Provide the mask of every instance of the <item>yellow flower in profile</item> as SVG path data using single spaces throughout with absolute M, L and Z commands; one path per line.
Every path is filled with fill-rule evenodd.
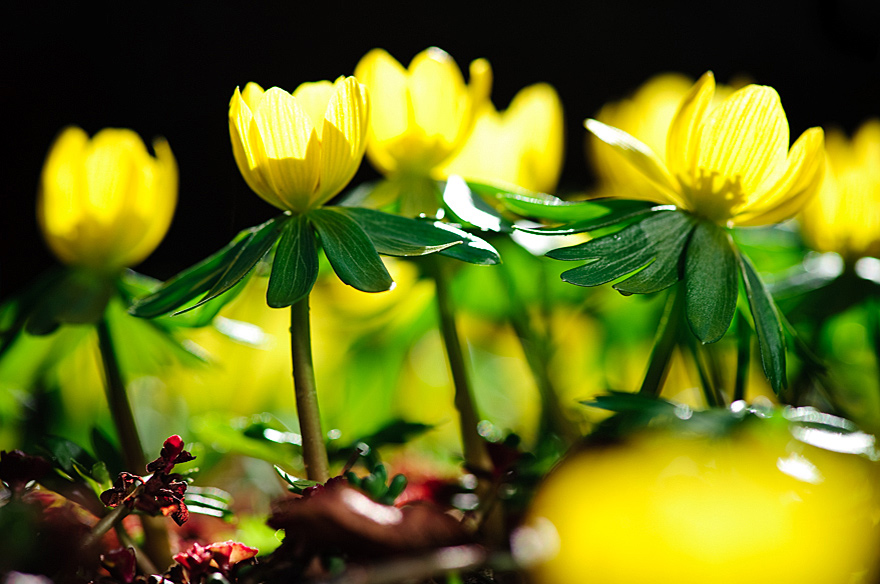
M 548 84 L 540 83 L 525 88 L 517 93 L 506 111 L 498 112 L 488 100 L 478 113 L 473 131 L 461 151 L 444 166 L 445 175 L 457 174 L 469 179 L 480 181 L 509 183 L 532 191 L 551 192 L 555 189 L 562 168 L 564 145 L 564 123 L 562 105 L 556 90 Z
M 829 131 L 826 144 L 827 169 L 824 183 L 817 196 L 804 209 L 800 219 L 804 236 L 811 247 L 822 252 L 837 252 L 849 261 L 865 256 L 880 257 L 880 120 L 874 119 L 862 124 L 850 143 L 840 131 Z
M 341 77 L 334 83 L 323 81 L 302 84 L 291 94 L 275 86 L 265 91 L 256 83 L 248 83 L 243 91 L 235 90 L 229 109 L 229 125 L 234 157 L 241 173 L 250 188 L 262 198 L 279 209 L 301 213 L 321 205 L 340 192 L 350 181 L 358 169 L 365 149 L 370 106 L 367 89 L 353 77 Z
M 584 123 L 587 129 L 622 155 L 649 181 L 652 192 L 643 198 L 675 206 L 718 224 L 747 226 L 777 223 L 795 215 L 819 189 L 824 169 L 824 133 L 817 127 L 806 130 L 789 149 L 789 129 L 787 119 L 776 91 L 768 86 L 748 85 L 738 90 L 712 108 L 715 86 L 713 74 L 708 71 L 681 100 L 669 127 L 662 158 L 647 145 L 620 129 L 589 119 Z
M 486 60 L 480 59 L 471 62 L 469 85 L 465 83 L 459 67 L 447 53 L 433 46 L 415 56 L 407 69 L 382 49 L 374 49 L 365 55 L 356 66 L 355 76 L 370 89 L 373 101 L 373 111 L 370 124 L 367 156 L 375 167 L 385 175 L 398 174 L 429 175 L 448 158 L 462 147 L 472 129 L 476 113 L 488 98 L 491 85 L 491 68 Z
M 66 264 L 109 272 L 132 266 L 142 261 L 156 248 L 168 230 L 176 204 L 178 181 L 177 164 L 165 139 L 154 141 L 155 157 L 151 156 L 139 136 L 129 129 L 104 129 L 91 138 L 79 127 L 71 127 L 64 130 L 53 144 L 43 168 L 38 199 L 37 215 L 44 237 L 54 254 Z

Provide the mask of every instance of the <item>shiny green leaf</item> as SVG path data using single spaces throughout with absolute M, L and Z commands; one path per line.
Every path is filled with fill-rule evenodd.
M 270 307 L 279 308 L 289 306 L 308 295 L 317 279 L 319 264 L 315 234 L 307 217 L 303 215 L 291 217 L 285 224 L 275 253 L 267 291 L 267 302 Z
M 737 257 L 729 234 L 726 229 L 709 222 L 698 222 L 687 248 L 685 267 L 686 304 L 687 319 L 693 332 L 702 343 L 710 343 L 719 340 L 728 330 L 735 311 L 738 293 L 737 272 Z
M 579 245 L 553 250 L 546 255 L 557 260 L 591 260 L 588 264 L 563 272 L 562 280 L 580 286 L 596 286 L 610 282 L 620 277 L 635 271 L 649 263 L 653 257 L 653 251 L 645 234 L 637 223 L 617 233 L 601 237 Z
M 567 224 L 557 228 L 529 228 L 515 227 L 524 231 L 538 233 L 566 234 L 593 230 L 620 222 L 643 213 L 651 212 L 657 205 L 651 202 L 620 199 L 602 199 L 571 202 L 562 200 L 550 195 L 542 195 L 535 197 L 502 193 L 496 196 L 509 210 L 526 217 L 563 223 Z
M 321 244 L 330 263 L 336 273 L 343 282 L 359 290 L 367 292 L 379 292 L 391 289 L 393 281 L 366 232 L 352 219 L 339 209 L 324 207 L 311 212 L 309 216 L 321 239 Z
M 437 252 L 464 243 L 463 237 L 437 226 L 435 221 L 424 219 L 413 219 L 370 209 L 340 207 L 335 209 L 354 220 L 368 235 L 378 253 L 393 256 L 419 256 Z
M 492 196 L 504 191 L 485 185 L 467 182 L 459 176 L 452 175 L 447 179 L 443 193 L 443 199 L 447 207 L 458 221 L 472 225 L 484 231 L 503 232 L 509 232 L 512 228 L 512 224 L 482 199 L 481 194 Z

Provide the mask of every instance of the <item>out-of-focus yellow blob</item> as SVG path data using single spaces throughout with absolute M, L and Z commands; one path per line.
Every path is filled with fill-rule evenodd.
M 463 145 L 473 127 L 476 114 L 487 100 L 491 85 L 491 68 L 486 60 L 480 59 L 471 62 L 469 83 L 465 84 L 461 71 L 450 55 L 438 48 L 431 47 L 416 55 L 406 69 L 383 49 L 373 49 L 362 58 L 355 68 L 355 77 L 370 89 L 372 101 L 372 115 L 370 121 L 367 155 L 373 165 L 386 176 L 401 174 L 427 176 Z
M 835 252 L 841 255 L 849 262 L 865 256 L 880 257 L 880 120 L 874 119 L 863 124 L 850 141 L 839 131 L 829 131 L 826 142 L 826 174 L 822 188 L 810 204 L 806 206 L 799 217 L 805 238 L 811 247 L 822 252 Z
M 157 247 L 169 228 L 177 200 L 178 176 L 176 161 L 166 141 L 154 141 L 155 157 L 150 155 L 140 137 L 129 129 L 104 129 L 91 138 L 79 127 L 69 127 L 62 132 L 53 144 L 42 171 L 37 214 L 44 237 L 54 254 L 66 264 L 107 272 L 113 272 L 140 263 Z
M 449 175 L 455 174 L 478 181 L 506 183 L 534 191 L 551 192 L 555 189 L 562 167 L 564 147 L 564 120 L 561 100 L 553 87 L 543 82 L 522 89 L 511 102 L 507 110 L 499 112 L 488 100 L 478 113 L 474 129 L 461 151 L 444 166 L 444 174 Z
M 605 584 L 744 584 L 848 584 L 874 581 L 880 545 L 877 522 L 880 517 L 876 464 L 858 455 L 828 451 L 794 439 L 783 419 L 753 420 L 730 436 L 716 439 L 657 430 L 634 436 L 624 444 L 596 447 L 574 454 L 549 475 L 534 500 L 524 529 L 515 539 L 514 549 L 521 559 L 538 559 L 531 572 L 537 584 L 568 584 L 572 582 L 595 582 Z

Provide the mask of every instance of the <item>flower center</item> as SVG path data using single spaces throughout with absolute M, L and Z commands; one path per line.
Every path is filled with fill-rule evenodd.
M 690 211 L 699 216 L 720 224 L 727 224 L 735 213 L 735 209 L 739 207 L 745 201 L 745 195 L 742 183 L 742 177 L 739 173 L 732 176 L 724 176 L 717 170 L 698 168 L 695 180 L 689 185 L 681 180 L 686 196 L 690 204 Z

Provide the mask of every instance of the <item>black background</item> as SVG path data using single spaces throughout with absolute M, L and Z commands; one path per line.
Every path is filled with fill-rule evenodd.
M 867 118 L 880 115 L 880 3 L 874 1 L 713 3 L 615 2 L 579 2 L 574 10 L 553 2 L 530 3 L 528 10 L 501 3 L 410 3 L 406 9 L 375 2 L 293 2 L 224 4 L 220 2 L 120 3 L 112 9 L 34 2 L 3 8 L 0 17 L 0 94 L 3 122 L 2 195 L 0 199 L 0 298 L 14 293 L 52 263 L 36 225 L 34 210 L 39 171 L 53 138 L 67 124 L 79 125 L 91 134 L 107 126 L 130 127 L 148 140 L 160 134 L 168 139 L 180 167 L 179 207 L 167 239 L 138 270 L 163 279 L 221 247 L 239 230 L 272 217 L 277 211 L 248 190 L 234 163 L 228 138 L 227 107 L 233 89 L 250 81 L 292 90 L 300 83 L 351 74 L 359 58 L 375 45 L 386 49 L 404 64 L 425 47 L 436 45 L 448 51 L 464 69 L 473 58 L 488 57 L 494 69 L 493 102 L 502 109 L 520 88 L 542 80 L 557 87 L 566 109 L 567 153 L 560 192 L 584 190 L 592 179 L 584 161 L 582 119 L 595 113 L 605 101 L 620 98 L 655 73 L 678 70 L 695 78 L 710 68 L 721 83 L 740 73 L 779 90 L 794 137 L 808 127 L 837 125 L 850 132 Z M 376 177 L 366 161 L 357 180 Z

